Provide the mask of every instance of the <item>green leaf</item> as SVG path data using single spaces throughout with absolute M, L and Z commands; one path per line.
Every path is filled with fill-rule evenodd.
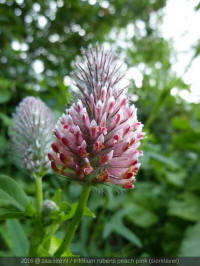
M 138 247 L 142 247 L 142 243 L 136 234 L 129 229 L 125 227 L 122 220 L 128 211 L 128 209 L 124 209 L 123 211 L 119 210 L 105 226 L 103 232 L 103 237 L 106 238 L 113 232 L 114 232 L 120 235 L 128 240 Z
M 58 238 L 55 236 L 54 235 L 51 239 L 51 243 L 49 251 L 50 255 L 53 255 L 57 249 L 61 244 L 62 240 Z M 73 255 L 69 249 L 67 249 L 62 255 L 62 257 L 77 257 L 77 255 Z
M 199 152 L 200 142 L 200 132 L 188 131 L 186 131 L 179 134 L 175 134 L 172 136 L 173 144 L 176 147 L 180 148 L 182 150 L 191 150 L 197 152 Z
M 25 213 L 23 211 L 19 210 L 18 205 L 17 206 L 14 204 L 10 204 L 12 203 L 8 200 L 1 200 L 0 203 L 0 220 L 2 220 L 14 218 L 21 218 L 25 217 Z
M 7 220 L 7 228 L 9 236 L 11 243 L 11 248 L 14 255 L 15 256 L 27 256 L 28 254 L 29 247 L 29 243 L 24 231 L 20 223 L 16 220 Z
M 4 175 L 0 175 L 0 220 L 15 218 L 21 218 L 25 217 L 26 214 L 24 212 L 26 208 L 29 203 L 29 200 L 25 193 L 15 181 L 9 177 Z
M 180 252 L 180 256 L 187 257 L 200 257 L 200 223 L 198 223 L 196 224 L 188 227 L 185 233 L 185 235 L 181 245 Z
M 63 190 L 59 189 L 58 189 L 52 198 L 53 202 L 54 201 L 59 207 L 61 203 L 61 191 Z
M 3 220 L 16 218 L 21 219 L 25 217 L 25 214 L 23 212 L 15 211 L 11 211 L 1 208 L 0 209 L 0 220 Z
M 161 154 L 156 153 L 151 151 L 152 152 L 148 152 L 148 156 L 154 160 L 159 162 L 163 164 L 171 169 L 172 169 L 176 170 L 179 166 L 178 163 L 171 158 L 163 155 Z
M 5 114 L 0 112 L 0 118 L 5 126 L 7 127 L 11 125 L 12 124 L 12 120 L 6 115 Z
M 70 206 L 70 205 L 66 202 L 62 202 L 60 209 L 60 210 L 66 212 L 67 210 L 67 214 L 63 216 L 63 222 L 64 220 L 68 220 L 70 219 L 74 216 L 76 209 L 78 205 L 78 203 L 75 203 Z M 88 216 L 94 218 L 96 217 L 94 213 L 90 210 L 88 209 L 90 208 L 86 207 L 85 206 L 83 214 L 84 216 Z M 70 210 L 69 208 L 70 207 Z
M 37 250 L 37 253 L 38 257 L 50 257 L 51 255 L 47 250 L 46 248 L 45 248 L 41 245 L 40 244 Z
M 162 201 L 158 201 L 158 198 L 161 197 L 162 193 L 162 189 L 160 185 L 155 186 L 155 183 L 151 182 L 143 182 L 145 181 L 137 183 L 137 189 L 135 189 L 134 193 L 130 193 L 129 197 L 125 200 L 123 202 L 123 207 L 126 208 L 127 202 L 127 201 L 130 202 L 130 201 L 142 206 L 146 209 L 152 211 L 155 209 L 156 209 L 160 208 L 161 202 Z M 130 199 L 131 196 L 131 201 Z
M 185 220 L 192 221 L 200 221 L 200 198 L 191 193 L 185 193 L 181 195 L 180 195 L 178 199 L 176 200 L 171 200 L 169 204 L 169 208 L 168 212 L 170 216 L 171 215 L 176 216 Z
M 188 118 L 186 117 L 174 117 L 172 120 L 172 125 L 175 129 L 184 130 L 191 129 L 191 127 L 188 121 Z
M 25 215 L 30 216 L 28 217 L 32 217 L 35 213 L 36 211 L 33 204 L 33 201 L 30 201 L 28 205 L 26 207 L 25 211 Z
M 15 201 L 13 197 L 9 195 L 10 194 L 4 191 L 0 188 L 0 206 L 1 208 L 4 207 L 12 206 L 14 208 L 15 206 L 15 209 L 22 211 L 23 211 L 23 206 L 22 206 L 16 201 Z
M 71 211 L 71 206 L 68 202 L 64 201 L 60 204 L 59 208 L 60 206 L 60 211 L 67 212 Z
M 28 197 L 26 195 L 19 185 L 13 179 L 9 177 L 4 175 L 0 175 L 0 204 L 3 204 L 5 201 L 10 202 L 11 205 L 15 205 L 14 206 L 19 208 L 19 210 L 25 210 L 26 206 L 28 205 L 29 201 Z
M 157 216 L 152 212 L 140 205 L 134 203 L 130 203 L 129 205 L 128 203 L 127 209 L 130 211 L 128 211 L 126 216 L 130 221 L 139 226 L 144 228 L 149 227 L 156 223 L 158 220 Z
M 200 8 L 200 2 L 195 6 L 195 10 L 198 11 Z
M 88 216 L 92 218 L 96 218 L 96 215 L 87 207 L 85 207 L 84 210 L 83 215 Z
M 7 89 L 2 89 L 1 87 L 0 94 L 0 104 L 8 102 L 11 98 L 11 96 L 12 96 L 10 91 Z
M 125 238 L 138 247 L 142 247 L 142 243 L 141 241 L 136 234 L 132 232 L 129 228 L 126 227 L 122 224 L 116 224 L 116 227 L 115 232 L 119 234 L 123 237 Z
M 166 171 L 165 176 L 166 174 L 166 178 L 168 182 L 169 183 L 175 186 L 179 187 L 183 186 L 185 178 L 186 178 L 186 172 L 183 170 L 179 170 L 181 171 L 176 171 L 174 172 L 170 171 Z

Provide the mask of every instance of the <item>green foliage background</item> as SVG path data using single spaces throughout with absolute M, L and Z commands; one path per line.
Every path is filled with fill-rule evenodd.
M 144 123 L 147 136 L 142 145 L 144 152 L 141 169 L 137 177 L 136 188 L 132 191 L 115 191 L 110 188 L 103 192 L 93 191 L 89 203 L 89 207 L 96 215 L 95 220 L 85 216 L 77 235 L 71 246 L 71 252 L 85 256 L 192 256 L 200 256 L 200 111 L 199 104 L 190 104 L 184 101 L 178 96 L 173 96 L 169 93 L 173 87 L 183 90 L 190 88 L 171 69 L 171 56 L 173 51 L 170 43 L 164 39 L 158 29 L 151 26 L 150 18 L 153 13 L 162 21 L 162 10 L 166 4 L 166 0 L 110 0 L 108 6 L 106 1 L 68 0 L 24 1 L 0 0 L 0 141 L 0 164 L 1 174 L 7 174 L 16 180 L 30 197 L 34 197 L 34 184 L 30 177 L 15 166 L 15 155 L 11 156 L 8 135 L 8 128 L 11 122 L 10 117 L 16 106 L 27 95 L 39 96 L 54 110 L 57 115 L 64 111 L 70 100 L 70 91 L 68 86 L 64 85 L 64 76 L 70 76 L 71 63 L 80 52 L 81 47 L 87 47 L 89 43 L 102 43 L 106 41 L 115 45 L 116 41 L 110 34 L 114 29 L 117 35 L 131 23 L 135 30 L 134 36 L 129 40 L 127 48 L 117 47 L 118 51 L 124 54 L 129 67 L 143 65 L 143 79 L 141 87 L 137 87 L 133 80 L 129 87 L 129 93 L 139 96 L 136 104 L 139 114 L 139 120 Z M 28 248 L 28 243 L 24 233 L 28 234 L 31 230 L 29 221 L 21 219 L 21 226 L 14 220 L 0 221 L 0 256 L 25 256 Z M 62 196 L 71 203 L 77 202 L 80 190 L 80 185 L 72 184 L 63 178 L 57 177 L 53 173 L 44 177 L 44 188 L 45 198 L 51 198 L 59 187 L 63 188 Z M 34 60 L 41 60 L 44 64 L 44 71 L 37 75 L 33 68 Z M 44 28 L 38 24 L 39 16 L 45 16 L 47 23 Z M 28 44 L 17 50 L 13 49 L 13 41 Z M 138 21 L 143 22 L 146 34 L 142 34 L 138 25 Z M 195 57 L 200 53 L 199 45 L 194 44 L 196 51 Z M 63 229 L 56 234 L 60 238 L 63 234 Z

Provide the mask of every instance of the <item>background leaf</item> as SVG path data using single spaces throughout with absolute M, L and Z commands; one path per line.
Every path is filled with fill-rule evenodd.
M 29 201 L 28 197 L 26 195 L 19 185 L 11 178 L 5 175 L 0 175 L 0 202 L 4 203 L 4 200 L 7 200 L 14 205 L 18 206 L 19 208 L 23 209 L 28 205 Z
M 0 220 L 2 220 L 12 218 L 21 218 L 25 217 L 25 213 L 24 213 L 26 208 L 29 203 L 29 199 L 21 188 L 14 180 L 9 177 L 4 175 L 0 175 Z
M 24 256 L 28 256 L 29 244 L 28 240 L 24 231 L 20 223 L 16 220 L 8 220 L 7 223 L 7 228 L 9 236 L 12 251 L 14 256 L 22 257 Z
M 200 223 L 198 223 L 196 224 L 188 227 L 185 233 L 184 238 L 182 242 L 180 252 L 180 256 L 187 257 L 199 257 L 200 255 L 200 250 L 199 246 L 200 242 Z
M 185 219 L 191 221 L 200 221 L 200 201 L 198 197 L 190 193 L 185 193 L 181 195 L 180 196 L 178 200 L 171 200 L 169 204 L 169 213 L 170 215 L 174 215 L 183 219 Z
M 114 215 L 106 225 L 104 229 L 103 234 L 104 238 L 106 238 L 113 232 L 114 232 L 120 235 L 130 241 L 135 245 L 138 247 L 142 247 L 142 244 L 140 240 L 135 233 L 130 230 L 123 225 L 123 221 L 122 220 L 125 214 L 128 210 L 126 210 L 119 212 L 119 211 Z
M 139 205 L 134 203 L 130 203 L 129 205 L 128 203 L 127 209 L 129 210 L 127 214 L 127 218 L 134 223 L 139 226 L 144 227 L 144 228 L 149 227 L 154 224 L 158 222 L 158 217 L 152 212 Z

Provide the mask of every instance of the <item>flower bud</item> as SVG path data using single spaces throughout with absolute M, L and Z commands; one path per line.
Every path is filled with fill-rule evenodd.
M 49 161 L 47 156 L 52 140 L 52 132 L 54 125 L 54 119 L 53 115 L 51 111 L 39 98 L 31 97 L 26 97 L 19 105 L 16 109 L 16 111 L 13 115 L 12 120 L 12 126 L 10 130 L 11 142 L 11 147 L 13 152 L 13 156 L 20 166 L 33 173 L 39 173 L 42 171 L 46 171 L 51 168 L 49 168 Z
M 42 213 L 44 214 L 48 214 L 52 212 L 53 211 L 58 211 L 59 209 L 55 202 L 51 200 L 46 200 L 43 202 L 42 209 Z
M 53 214 L 54 214 L 59 211 L 59 208 L 54 201 L 50 200 L 45 200 L 43 203 L 41 211 L 42 216 L 42 220 L 45 225 L 48 225 L 52 223 L 54 216 L 53 218 Z

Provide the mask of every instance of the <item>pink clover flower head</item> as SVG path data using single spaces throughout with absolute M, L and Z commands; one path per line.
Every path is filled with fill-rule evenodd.
M 144 135 L 142 131 L 142 125 L 137 119 L 137 111 L 134 105 L 130 106 L 124 89 L 119 83 L 124 76 L 121 71 L 117 58 L 110 50 L 106 51 L 97 45 L 95 48 L 90 47 L 88 50 L 82 50 L 83 57 L 75 63 L 76 70 L 74 74 L 76 86 L 79 90 L 78 101 L 71 106 L 59 119 L 54 130 L 55 140 L 51 146 L 53 151 L 48 154 L 53 169 L 60 174 L 74 179 L 93 184 L 108 182 L 120 185 L 125 188 L 133 188 L 133 184 L 135 180 L 135 176 L 139 169 L 140 165 L 138 158 L 143 152 L 139 150 L 140 142 Z
M 29 96 L 29 97 L 24 98 L 17 108 L 15 113 L 13 114 L 12 121 L 13 123 L 10 132 L 12 147 L 13 152 L 15 152 L 15 159 L 21 167 L 31 172 L 38 173 L 36 172 L 46 171 L 49 169 L 51 169 L 47 154 L 50 148 L 52 141 L 52 132 L 55 125 L 54 121 L 54 117 L 50 109 L 38 98 L 33 97 Z

